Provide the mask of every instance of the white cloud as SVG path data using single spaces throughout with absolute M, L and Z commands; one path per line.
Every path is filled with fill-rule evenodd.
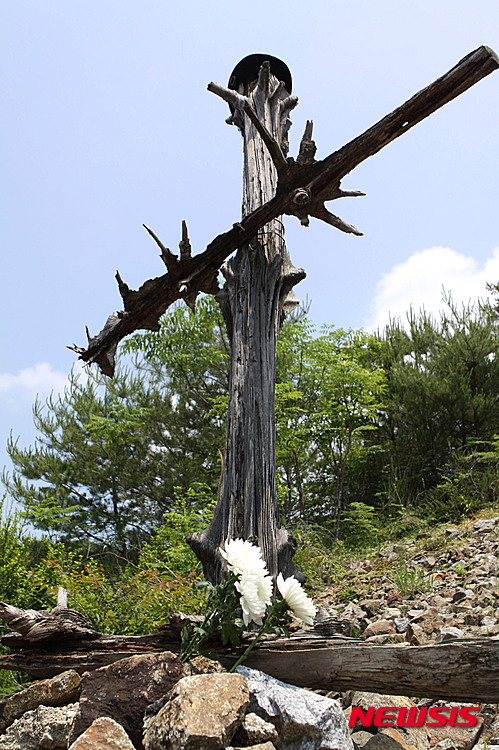
M 14 398 L 18 398 L 34 400 L 37 395 L 41 398 L 45 398 L 53 392 L 57 393 L 62 392 L 68 381 L 68 373 L 55 370 L 48 362 L 42 362 L 21 370 L 17 374 L 9 373 L 0 373 L 0 395 Z
M 499 248 L 495 249 L 489 259 L 480 267 L 476 259 L 459 253 L 449 248 L 435 246 L 415 253 L 403 263 L 394 267 L 387 273 L 383 275 L 377 286 L 371 309 L 372 311 L 365 327 L 371 329 L 381 328 L 391 319 L 399 317 L 403 323 L 411 306 L 417 312 L 423 308 L 429 313 L 436 315 L 445 307 L 442 297 L 443 292 L 450 293 L 455 303 L 473 302 L 487 297 L 486 282 L 499 282 Z

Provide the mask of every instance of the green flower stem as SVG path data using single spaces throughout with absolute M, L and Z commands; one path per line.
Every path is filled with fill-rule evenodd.
M 286 602 L 281 600 L 282 601 L 276 601 L 272 604 L 264 621 L 257 634 L 245 650 L 230 669 L 228 673 L 233 673 L 236 669 L 247 657 L 251 651 L 261 639 L 265 633 L 269 631 L 273 623 L 274 619 L 279 619 L 279 615 L 283 613 L 287 610 Z
M 195 653 L 199 653 L 199 647 L 209 638 L 213 631 L 213 627 L 209 628 L 210 620 L 218 613 L 216 608 L 209 612 L 205 617 L 201 626 L 203 633 L 196 633 L 182 650 L 180 656 L 181 661 L 186 662 Z

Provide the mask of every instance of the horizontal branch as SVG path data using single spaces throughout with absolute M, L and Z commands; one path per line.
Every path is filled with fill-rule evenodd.
M 307 688 L 340 691 L 355 689 L 394 695 L 419 696 L 427 698 L 488 703 L 499 703 L 499 641 L 491 638 L 458 640 L 446 643 L 411 646 L 407 644 L 379 645 L 351 639 L 317 637 L 313 632 L 297 633 L 287 639 L 266 639 L 251 652 L 245 663 L 287 683 Z M 101 635 L 61 646 L 60 640 L 45 649 L 33 649 L 33 644 L 24 644 L 30 648 L 21 652 L 0 656 L 0 668 L 25 672 L 37 678 L 44 678 L 72 668 L 80 673 L 98 668 L 133 655 L 169 650 L 179 653 L 179 632 L 174 628 L 167 626 L 156 634 L 140 636 Z M 234 663 L 242 649 L 224 649 L 212 643 L 222 664 L 228 668 Z
M 165 275 L 145 282 L 137 291 L 132 291 L 118 275 L 118 282 L 125 310 L 109 316 L 103 329 L 96 337 L 90 337 L 87 348 L 69 347 L 85 362 L 96 362 L 106 375 L 113 376 L 117 346 L 124 337 L 139 329 L 158 330 L 160 318 L 171 304 L 182 298 L 192 307 L 199 292 L 218 293 L 217 273 L 223 262 L 237 249 L 251 240 L 267 223 L 283 214 L 295 215 L 307 226 L 311 215 L 343 231 L 361 235 L 360 231 L 327 210 L 323 203 L 340 197 L 363 195 L 358 191 L 341 191 L 340 180 L 356 166 L 499 67 L 498 56 L 489 47 L 480 47 L 462 60 L 447 73 L 355 139 L 321 161 L 314 161 L 315 145 L 312 139 L 312 125 L 308 122 L 297 160 L 284 159 L 280 146 L 259 129 L 275 162 L 280 166 L 276 196 L 244 218 L 228 231 L 217 236 L 201 254 L 191 257 L 185 228 L 179 260 L 161 242 L 152 231 L 147 229 L 161 249 L 161 256 L 169 269 Z M 235 106 L 241 105 L 249 116 L 244 96 L 210 83 L 211 91 L 232 98 Z
M 340 180 L 363 161 L 377 152 L 443 106 L 454 99 L 488 75 L 499 68 L 499 57 L 491 48 L 483 46 L 466 56 L 449 71 L 356 138 L 317 164 L 317 173 L 308 186 L 315 195 L 330 186 L 331 180 Z

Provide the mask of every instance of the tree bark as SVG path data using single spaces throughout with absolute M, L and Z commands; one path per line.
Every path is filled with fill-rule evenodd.
M 274 401 L 277 336 L 284 317 L 298 302 L 292 291 L 293 284 L 305 277 L 304 271 L 293 267 L 285 246 L 283 225 L 279 216 L 266 224 L 250 242 L 242 245 L 234 258 L 221 268 L 227 282 L 218 297 L 227 325 L 231 342 L 231 361 L 226 443 L 218 500 L 213 519 L 207 531 L 189 536 L 189 543 L 202 563 L 205 577 L 213 583 L 219 582 L 222 574 L 222 563 L 218 550 L 225 540 L 234 538 L 251 539 L 260 546 L 270 574 L 275 577 L 281 571 L 285 577 L 295 575 L 302 581 L 304 577 L 294 566 L 292 559 L 296 546 L 294 541 L 279 523 L 275 469 L 275 428 Z M 239 108 L 233 118 L 243 134 L 244 157 L 243 219 L 271 199 L 277 189 L 277 172 L 264 141 L 247 113 Z M 241 85 L 241 93 L 249 100 L 260 121 L 282 149 L 286 151 L 286 135 L 289 124 L 289 94 L 270 71 L 269 64 L 263 64 L 257 81 Z

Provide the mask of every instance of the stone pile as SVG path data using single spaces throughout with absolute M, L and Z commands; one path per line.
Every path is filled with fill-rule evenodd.
M 475 727 L 347 727 L 352 708 L 455 706 L 459 704 L 357 692 L 323 694 L 285 684 L 261 672 L 240 666 L 235 674 L 227 674 L 219 664 L 199 656 L 185 666 L 174 653 L 166 652 L 129 657 L 81 676 L 70 670 L 50 679 L 37 682 L 0 702 L 0 750 L 209 750 L 251 748 L 258 750 L 437 750 L 499 750 L 499 720 L 496 706 L 481 706 L 479 719 Z M 463 528 L 447 529 L 440 543 L 422 551 L 422 545 L 412 542 L 390 546 L 363 561 L 352 563 L 351 578 L 359 594 L 346 604 L 336 603 L 333 589 L 319 596 L 318 630 L 360 637 L 375 643 L 407 642 L 421 644 L 463 637 L 489 636 L 499 641 L 499 519 L 493 517 Z M 386 563 L 397 560 L 399 572 L 406 565 L 406 591 L 403 576 L 388 573 Z
M 447 528 L 434 542 L 439 546 L 431 552 L 421 550 L 416 541 L 387 546 L 376 556 L 353 563 L 350 571 L 358 593 L 348 604 L 334 604 L 334 591 L 327 591 L 319 598 L 323 604 L 318 618 L 320 631 L 323 620 L 325 631 L 360 637 L 374 643 L 392 643 L 404 641 L 417 645 L 463 637 L 486 637 L 499 635 L 499 517 L 477 521 L 473 524 L 459 528 Z M 388 566 L 391 572 L 383 572 Z
M 172 653 L 129 657 L 79 677 L 75 671 L 68 671 L 54 678 L 37 682 L 3 701 L 0 709 L 5 731 L 0 737 L 0 750 L 135 750 L 239 750 L 246 748 L 256 750 L 354 750 L 345 715 L 338 701 L 281 682 L 261 672 L 242 667 L 234 674 L 228 674 L 215 662 L 199 657 L 186 666 Z

